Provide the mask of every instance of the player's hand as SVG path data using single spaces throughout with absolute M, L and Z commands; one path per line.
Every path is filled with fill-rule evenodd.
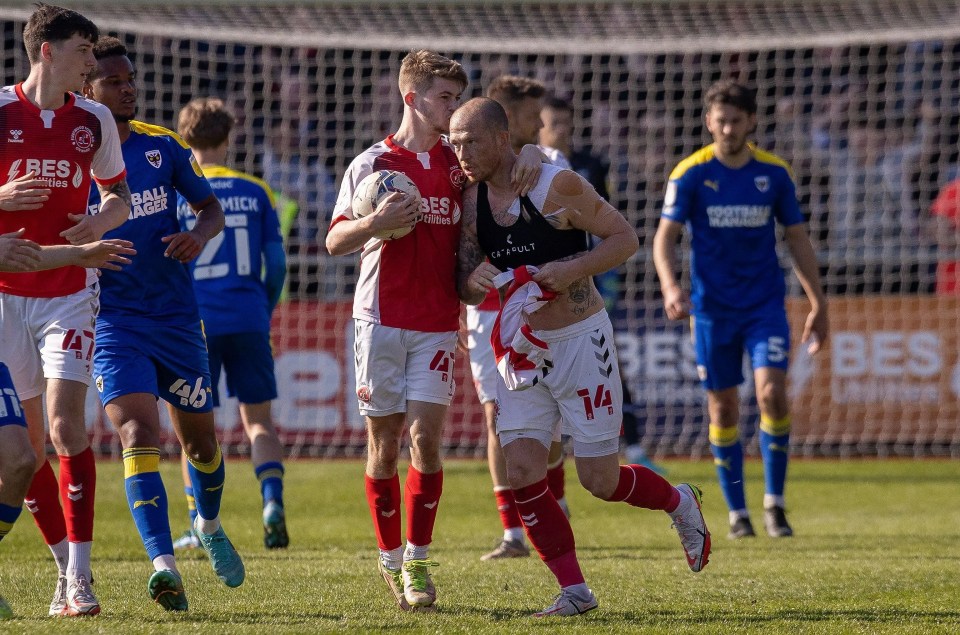
M 76 265 L 84 267 L 118 271 L 122 269 L 122 265 L 128 265 L 132 261 L 125 256 L 133 256 L 137 253 L 131 241 L 111 239 L 98 241 L 80 246 L 81 255 L 77 260 Z
M 664 306 L 667 317 L 672 320 L 677 320 L 689 317 L 690 313 L 690 304 L 689 299 L 685 291 L 678 285 L 674 285 L 663 290 Z
M 79 245 L 91 243 L 101 239 L 107 228 L 104 227 L 104 221 L 97 215 L 75 214 L 68 214 L 68 218 L 76 224 L 72 227 L 58 234 L 70 243 L 74 245 Z
M 168 244 L 163 256 L 175 259 L 182 263 L 186 263 L 196 258 L 200 253 L 208 241 L 196 231 L 192 230 L 190 231 L 180 232 L 162 237 L 161 241 Z
M 21 238 L 26 229 L 22 228 L 14 232 L 0 234 L 0 271 L 18 272 L 33 271 L 41 263 L 41 247 L 35 242 Z
M 820 351 L 828 339 L 829 333 L 829 324 L 828 315 L 825 307 L 814 307 L 807 316 L 804 327 L 801 339 L 801 344 L 807 344 L 807 352 L 812 355 Z
M 543 163 L 547 158 L 535 145 L 527 144 L 521 150 L 511 173 L 511 182 L 517 195 L 524 196 L 537 184 L 542 170 Z
M 0 210 L 7 211 L 22 211 L 39 209 L 49 198 L 51 191 L 43 180 L 37 178 L 37 173 L 32 171 L 0 186 Z
M 420 213 L 421 205 L 421 196 L 413 195 L 402 192 L 393 192 L 382 200 L 374 213 L 370 215 L 371 221 L 371 228 L 376 233 L 410 227 L 415 224 Z
M 485 295 L 494 287 L 494 278 L 502 272 L 488 261 L 483 261 L 468 277 L 466 283 L 467 291 L 472 295 L 481 293 Z
M 571 261 L 564 261 L 562 262 L 550 262 L 541 267 L 537 273 L 533 274 L 532 279 L 543 289 L 559 293 L 567 290 L 571 284 L 581 277 L 576 271 Z

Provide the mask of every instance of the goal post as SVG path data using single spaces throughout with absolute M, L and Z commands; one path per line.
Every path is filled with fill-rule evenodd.
M 608 162 L 611 200 L 639 231 L 642 249 L 617 273 L 621 288 L 612 311 L 625 379 L 648 451 L 656 455 L 708 456 L 705 396 L 698 383 L 688 325 L 665 320 L 651 254 L 667 174 L 675 163 L 709 141 L 702 123 L 702 98 L 706 88 L 719 78 L 737 78 L 758 90 L 757 143 L 791 163 L 831 305 L 833 336 L 830 348 L 811 360 L 797 343 L 806 303 L 796 278 L 787 271 L 793 340 L 790 394 L 794 421 L 793 452 L 804 455 L 956 455 L 960 450 L 960 336 L 956 293 L 937 293 L 938 278 L 960 255 L 950 218 L 930 212 L 937 195 L 960 174 L 960 0 L 672 0 L 531 2 L 526 0 L 281 2 L 64 0 L 125 41 L 139 70 L 141 119 L 173 128 L 178 109 L 195 96 L 222 96 L 238 116 L 230 159 L 235 167 L 264 177 L 281 193 L 290 267 L 285 298 L 275 316 L 274 340 L 281 391 L 274 413 L 295 453 L 309 457 L 362 454 L 364 437 L 353 388 L 350 303 L 356 271 L 356 256 L 331 258 L 321 246 L 341 176 L 352 157 L 396 128 L 402 111 L 395 78 L 405 51 L 420 47 L 436 49 L 463 62 L 471 82 L 464 97 L 476 96 L 502 72 L 535 77 L 573 104 L 575 146 L 589 148 Z M 458 359 L 458 394 L 448 419 L 446 444 L 455 455 L 481 455 L 485 438 L 483 419 L 463 357 Z M 4 27 L 4 84 L 26 77 L 28 68 L 19 33 L 33 5 L 9 0 L 0 9 Z M 755 452 L 756 408 L 744 386 L 743 434 L 748 452 Z M 228 447 L 245 446 L 234 406 L 219 413 Z M 117 446 L 103 423 L 97 429 L 106 448 Z

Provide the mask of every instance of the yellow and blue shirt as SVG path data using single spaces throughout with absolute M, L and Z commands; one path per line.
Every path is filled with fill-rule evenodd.
M 711 315 L 724 314 L 777 305 L 782 310 L 785 293 L 784 275 L 776 254 L 776 222 L 786 227 L 804 222 L 797 200 L 795 185 L 788 164 L 776 156 L 750 145 L 753 155 L 746 165 L 735 169 L 725 166 L 716 158 L 714 148 L 711 144 L 694 153 L 679 163 L 669 177 L 662 217 L 686 225 L 691 234 L 691 298 L 695 314 Z

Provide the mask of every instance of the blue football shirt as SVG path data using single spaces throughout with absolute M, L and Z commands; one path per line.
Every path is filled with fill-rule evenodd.
M 196 204 L 210 196 L 212 191 L 187 145 L 176 133 L 164 128 L 136 121 L 130 121 L 131 134 L 122 145 L 122 153 L 127 169 L 127 180 L 132 196 L 131 214 L 121 226 L 105 234 L 104 238 L 132 240 L 137 253 L 121 271 L 103 271 L 100 280 L 101 291 L 99 321 L 121 321 L 127 326 L 145 323 L 185 324 L 198 321 L 199 315 L 187 266 L 163 255 L 167 245 L 160 238 L 182 231 L 177 216 L 177 192 Z M 95 186 L 90 192 L 89 213 L 98 214 L 100 199 L 99 192 Z
M 267 332 L 270 327 L 270 310 L 266 287 L 262 279 L 264 244 L 282 241 L 274 197 L 268 185 L 260 179 L 226 167 L 210 166 L 202 169 L 222 205 L 225 215 L 225 229 L 219 236 L 208 242 L 200 256 L 189 264 L 206 333 L 211 336 L 250 332 Z M 195 222 L 195 215 L 182 195 L 177 203 L 181 227 L 188 230 Z
M 676 222 L 685 223 L 691 234 L 691 297 L 694 313 L 707 314 L 729 313 L 779 304 L 781 311 L 785 295 L 785 281 L 776 251 L 776 222 L 788 226 L 803 222 L 789 165 L 776 156 L 751 146 L 753 156 L 745 166 L 735 169 L 723 165 L 716 157 L 712 144 L 696 152 L 679 163 L 669 178 L 662 217 Z

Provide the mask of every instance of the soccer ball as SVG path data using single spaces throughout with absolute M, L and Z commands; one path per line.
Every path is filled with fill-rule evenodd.
M 356 218 L 362 218 L 374 212 L 381 201 L 392 192 L 402 192 L 419 195 L 419 191 L 416 185 L 403 173 L 387 170 L 380 170 L 372 173 L 364 178 L 357 186 L 352 202 L 352 209 Z M 375 234 L 375 238 L 382 240 L 391 240 L 403 237 L 410 233 L 414 229 L 414 225 L 397 229 L 388 230 Z

